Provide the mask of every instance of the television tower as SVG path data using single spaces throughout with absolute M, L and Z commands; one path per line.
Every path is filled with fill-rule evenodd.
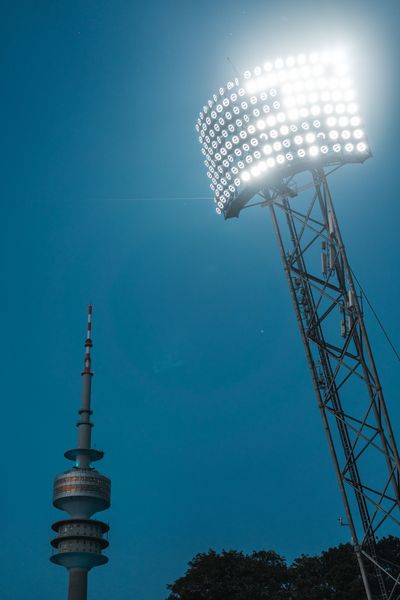
M 58 535 L 50 542 L 55 550 L 50 559 L 53 563 L 60 565 L 68 569 L 69 575 L 68 600 L 87 600 L 87 583 L 88 571 L 92 568 L 106 563 L 109 559 L 101 552 L 109 545 L 104 536 L 110 528 L 106 523 L 91 518 L 94 513 L 108 509 L 110 505 L 110 495 L 111 481 L 92 467 L 91 463 L 101 459 L 104 453 L 91 447 L 91 432 L 93 425 L 91 421 L 91 382 L 93 374 L 91 367 L 91 355 L 92 341 L 91 337 L 92 305 L 88 306 L 88 324 L 85 351 L 84 368 L 82 374 L 82 400 L 79 412 L 77 448 L 67 450 L 63 456 L 76 463 L 73 467 L 57 476 L 54 481 L 53 506 L 68 513 L 70 517 L 54 523 L 51 527 Z
M 271 216 L 323 423 L 367 599 L 392 600 L 400 597 L 400 575 L 398 567 L 376 554 L 376 537 L 389 532 L 388 526 L 400 526 L 400 459 L 364 319 L 362 291 L 350 266 L 328 184 L 328 176 L 348 163 L 362 163 L 372 155 L 363 130 L 347 54 L 341 48 L 275 59 L 246 72 L 219 89 L 202 109 L 196 125 L 218 213 L 226 219 L 239 216 L 243 209 L 254 205 L 268 210 Z

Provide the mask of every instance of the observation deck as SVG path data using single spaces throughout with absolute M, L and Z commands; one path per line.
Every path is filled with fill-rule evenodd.
M 109 544 L 107 540 L 102 536 L 109 531 L 109 526 L 101 521 L 85 519 L 69 519 L 56 522 L 51 528 L 58 533 L 57 537 L 52 540 L 51 544 L 56 551 L 49 559 L 54 563 L 63 566 L 69 569 L 74 568 L 83 568 L 89 570 L 94 567 L 102 565 L 108 562 L 108 558 L 101 553 Z
M 57 476 L 54 481 L 53 505 L 58 508 L 67 512 L 74 518 L 88 519 L 95 513 L 108 509 L 110 505 L 111 483 L 110 479 L 100 473 L 93 468 L 83 469 L 75 467 Z

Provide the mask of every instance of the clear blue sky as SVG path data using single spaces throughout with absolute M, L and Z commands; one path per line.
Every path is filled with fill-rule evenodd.
M 156 199 L 210 195 L 194 126 L 198 112 L 213 90 L 233 75 L 227 55 L 240 71 L 272 56 L 338 41 L 350 47 L 357 62 L 364 114 L 374 158 L 362 166 L 347 167 L 333 181 L 333 193 L 352 265 L 396 343 L 400 345 L 399 298 L 398 111 L 399 2 L 393 1 L 166 1 L 146 2 L 89 0 L 84 2 L 14 2 L 3 6 L 0 42 L 2 85 L 1 269 L 2 458 L 0 593 L 2 600 L 59 600 L 66 596 L 66 573 L 49 562 L 51 523 L 63 515 L 51 506 L 53 476 L 68 467 L 62 452 L 75 444 L 87 302 L 94 304 L 94 442 L 107 452 L 100 468 L 113 480 L 113 507 L 105 517 L 111 522 L 109 565 L 90 573 L 91 600 L 164 600 L 167 584 L 183 573 L 189 558 L 209 548 L 275 549 L 289 559 L 347 540 L 347 529 L 338 527 L 337 518 L 343 512 L 271 224 L 263 210 L 246 211 L 238 221 L 225 222 L 215 215 L 212 201 Z M 395 427 L 399 433 L 398 364 L 369 314 L 372 340 Z

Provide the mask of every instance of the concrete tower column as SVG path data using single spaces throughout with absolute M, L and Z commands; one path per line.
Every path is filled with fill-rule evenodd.
M 66 451 L 65 457 L 74 462 L 75 467 L 56 476 L 54 483 L 53 506 L 68 513 L 70 516 L 51 525 L 57 536 L 50 542 L 55 550 L 50 560 L 54 563 L 67 568 L 69 573 L 68 600 L 87 600 L 87 588 L 88 572 L 94 567 L 105 564 L 109 559 L 102 552 L 108 545 L 108 540 L 103 537 L 109 530 L 108 524 L 91 518 L 94 513 L 108 509 L 110 505 L 111 480 L 91 466 L 92 462 L 100 460 L 104 453 L 91 447 L 91 433 L 93 425 L 91 421 L 91 383 L 93 375 L 91 368 L 91 350 L 92 346 L 91 333 L 92 305 L 88 311 L 88 326 L 85 347 L 84 369 L 82 373 L 82 400 L 79 412 L 77 448 Z
M 68 600 L 87 600 L 87 579 L 88 571 L 85 569 L 73 568 L 69 570 L 69 579 Z

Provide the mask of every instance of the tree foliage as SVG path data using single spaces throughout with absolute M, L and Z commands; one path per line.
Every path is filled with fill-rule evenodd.
M 185 576 L 179 579 L 173 584 L 167 587 L 172 591 L 168 600 L 267 600 L 271 598 L 278 600 L 289 600 L 287 588 L 288 576 L 286 563 L 283 558 L 273 551 L 266 551 L 254 552 L 248 555 L 235 551 L 223 551 L 220 555 L 211 549 L 208 553 L 196 555 L 189 564 L 189 568 Z
M 289 567 L 284 558 L 273 551 L 260 551 L 249 554 L 232 550 L 217 553 L 213 550 L 196 555 L 189 563 L 186 574 L 168 586 L 170 593 L 167 600 L 365 600 L 365 593 L 353 547 L 349 544 L 341 544 L 312 557 L 304 555 L 297 557 Z M 400 539 L 389 535 L 377 543 L 377 555 L 385 561 L 385 569 L 396 578 L 400 573 Z M 372 585 L 372 592 L 378 596 L 378 586 L 374 579 L 374 567 L 369 563 L 367 567 Z M 386 576 L 386 581 L 390 590 L 390 581 Z

